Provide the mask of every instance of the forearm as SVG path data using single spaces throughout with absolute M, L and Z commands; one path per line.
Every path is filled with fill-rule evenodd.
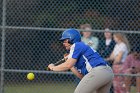
M 114 60 L 114 62 L 112 63 L 116 64 L 121 63 L 122 56 L 117 56 Z
M 71 70 L 78 78 L 82 79 L 83 77 L 84 76 L 80 73 L 78 71 L 76 68 L 72 67 Z
M 72 58 L 68 59 L 67 60 L 67 61 L 57 66 L 53 66 L 52 69 L 54 71 L 64 71 L 68 70 L 73 67 L 77 60 Z
M 70 69 L 71 68 L 67 63 L 63 63 L 57 66 L 54 66 L 52 70 L 55 71 L 65 71 Z
M 121 61 L 116 59 L 112 62 L 115 64 L 119 64 Z
M 67 61 L 63 63 L 57 66 L 55 66 L 54 64 L 50 64 L 49 63 L 48 68 L 50 68 L 50 70 L 55 71 L 65 71 L 73 67 L 74 65 L 77 61 L 77 59 L 70 58 L 66 60 Z
M 111 57 L 106 58 L 106 61 L 113 61 L 114 59 L 114 54 L 113 53 L 109 56 Z

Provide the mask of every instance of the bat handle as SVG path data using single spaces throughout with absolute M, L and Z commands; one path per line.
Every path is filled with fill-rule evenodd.
M 54 66 L 56 66 L 64 62 L 65 60 L 68 56 L 66 56 L 66 57 L 60 60 L 55 63 L 54 62 Z M 48 67 L 47 66 L 47 71 L 51 71 L 52 70 Z
M 65 58 L 62 59 L 57 62 L 53 64 L 55 65 L 55 66 L 60 64 L 65 61 Z

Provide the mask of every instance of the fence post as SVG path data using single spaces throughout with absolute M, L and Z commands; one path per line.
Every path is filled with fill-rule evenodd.
M 1 88 L 0 93 L 4 93 L 4 68 L 5 54 L 5 33 L 6 19 L 6 0 L 3 0 L 2 6 L 3 4 L 2 11 L 2 39 L 1 46 L 2 44 L 1 49 L 1 82 L 0 86 Z

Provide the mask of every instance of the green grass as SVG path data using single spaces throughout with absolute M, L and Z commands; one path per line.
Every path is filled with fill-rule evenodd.
M 8 84 L 5 86 L 4 93 L 73 93 L 76 86 L 75 84 L 69 83 L 58 83 L 60 84 L 56 83 L 46 83 L 42 84 L 36 83 L 32 83 L 30 84 L 21 84 L 23 85 L 19 84 L 10 84 L 10 85 Z M 131 88 L 131 93 L 136 93 L 136 88 L 134 87 Z
M 131 89 L 131 93 L 136 93 L 136 87 L 132 86 Z
M 54 84 L 48 84 L 50 83 L 46 84 L 48 83 L 44 84 L 32 84 L 18 85 L 11 85 L 5 86 L 4 93 L 73 93 L 74 89 L 75 89 L 75 85 L 73 84 L 66 84 L 68 83 L 64 84 L 56 84 L 52 83 Z

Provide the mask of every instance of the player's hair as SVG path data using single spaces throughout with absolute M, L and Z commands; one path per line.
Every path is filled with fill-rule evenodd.
M 120 33 L 114 33 L 115 36 L 124 43 L 126 44 L 128 51 L 129 53 L 130 51 L 130 46 L 128 40 L 124 34 Z

